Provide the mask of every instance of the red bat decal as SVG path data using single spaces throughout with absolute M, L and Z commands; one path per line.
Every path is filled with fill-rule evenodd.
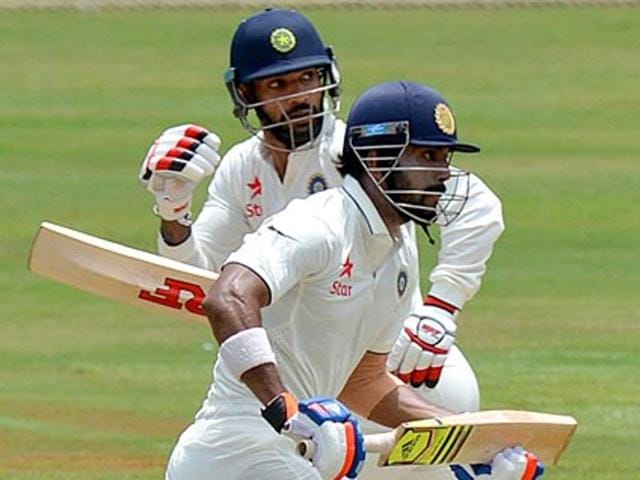
M 164 283 L 165 287 L 157 288 L 153 293 L 146 290 L 141 290 L 139 294 L 140 299 L 156 303 L 175 309 L 180 310 L 183 306 L 189 312 L 200 315 L 206 315 L 201 304 L 205 297 L 205 292 L 199 285 L 181 280 L 167 277 Z M 193 297 L 183 303 L 180 299 L 181 292 L 189 292 Z

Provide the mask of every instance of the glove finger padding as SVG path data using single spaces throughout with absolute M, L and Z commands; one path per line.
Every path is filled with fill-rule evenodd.
M 348 422 L 344 423 L 326 422 L 320 426 L 318 431 L 313 435 L 312 439 L 316 445 L 316 451 L 311 461 L 324 479 L 342 479 L 343 477 L 354 478 L 358 475 L 355 469 L 356 446 L 357 442 L 354 423 Z
M 139 174 L 139 180 L 155 197 L 156 204 L 153 211 L 165 220 L 189 221 L 191 200 L 192 195 L 200 181 L 206 177 L 212 175 L 220 161 L 220 157 L 217 151 L 220 145 L 220 140 L 218 136 L 201 127 L 191 124 L 187 124 L 166 129 L 150 148 L 142 163 Z
M 336 400 L 326 397 L 317 397 L 299 402 L 299 413 L 293 417 L 288 427 L 289 432 L 311 438 L 315 445 L 315 450 L 312 460 L 313 465 L 317 468 L 323 479 L 356 478 L 363 466 L 365 457 L 364 438 L 357 420 L 343 404 Z
M 148 161 L 148 169 L 153 172 L 154 176 L 160 175 L 179 178 L 197 183 L 205 177 L 213 173 L 213 168 L 207 160 L 199 154 L 187 149 L 176 147 L 166 149 L 160 147 Z
M 147 160 L 163 155 L 171 149 L 176 148 L 184 149 L 197 154 L 202 157 L 203 163 L 202 167 L 207 171 L 207 175 L 211 175 L 214 171 L 220 161 L 220 157 L 216 150 L 204 143 L 192 138 L 171 135 L 166 137 L 161 137 L 155 142 L 153 151 L 150 150 Z
M 415 368 L 409 375 L 409 379 L 406 383 L 411 383 L 412 386 L 417 387 L 421 386 L 426 381 L 431 368 L 430 368 L 434 360 L 434 353 L 427 351 L 422 351 L 418 362 Z
M 405 354 L 397 373 L 398 377 L 405 382 L 408 382 L 412 373 L 420 362 L 423 351 L 419 346 L 412 342 L 410 342 L 405 351 Z
M 140 168 L 139 178 L 143 184 L 147 184 L 155 174 L 164 174 L 198 182 L 203 178 L 213 174 L 220 161 L 218 150 L 220 146 L 220 138 L 202 127 L 195 125 L 182 125 L 165 130 L 149 149 Z
M 490 464 L 450 465 L 450 469 L 457 480 L 536 480 L 541 478 L 544 474 L 544 466 L 533 453 L 525 451 L 520 447 L 508 448 L 495 455 Z
M 491 464 L 492 470 L 492 478 L 495 480 L 534 480 L 542 477 L 544 473 L 544 466 L 537 458 L 534 454 L 526 451 L 521 446 L 517 446 L 513 448 L 508 448 L 498 453 L 493 459 Z
M 439 381 L 447 355 L 454 341 L 456 326 L 452 314 L 432 305 L 426 305 L 421 307 L 405 320 L 404 327 L 393 348 L 388 363 L 389 370 L 396 375 L 404 382 L 416 387 L 423 385 L 434 387 Z
M 394 345 L 393 344 L 392 350 L 387 359 L 387 370 L 394 373 L 398 371 L 404 357 L 407 348 L 411 342 L 409 338 L 403 330 L 399 335 Z
M 215 133 L 211 132 L 205 128 L 194 124 L 185 124 L 166 129 L 162 134 L 160 138 L 167 136 L 176 136 L 196 139 L 201 142 L 206 144 L 214 150 L 216 151 L 219 149 L 221 142 L 219 137 Z

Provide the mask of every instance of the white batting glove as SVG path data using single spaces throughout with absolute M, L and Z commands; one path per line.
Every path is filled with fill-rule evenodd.
M 220 160 L 218 152 L 220 145 L 220 140 L 218 136 L 202 127 L 190 124 L 186 124 L 165 130 L 149 149 L 141 166 L 138 180 L 155 196 L 155 203 L 154 212 L 163 219 L 168 221 L 189 219 L 190 215 L 191 198 L 196 187 L 202 179 L 213 174 Z
M 364 438 L 357 420 L 349 410 L 340 402 L 330 397 L 315 397 L 297 402 L 290 393 L 284 393 L 272 400 L 262 411 L 262 415 L 278 432 L 289 436 L 296 440 L 308 439 L 310 451 L 305 455 L 317 470 L 323 480 L 336 480 L 345 478 L 356 478 L 363 466 L 365 457 Z
M 457 480 L 537 480 L 543 477 L 545 468 L 535 455 L 523 449 L 519 446 L 512 448 L 508 448 L 496 454 L 492 460 L 491 464 L 451 465 L 450 468 Z
M 430 305 L 423 305 L 406 319 L 403 329 L 395 343 L 387 362 L 388 370 L 394 374 L 404 382 L 416 387 L 424 385 L 431 388 L 435 387 L 440 378 L 447 354 L 454 342 L 457 327 L 452 314 L 441 308 Z

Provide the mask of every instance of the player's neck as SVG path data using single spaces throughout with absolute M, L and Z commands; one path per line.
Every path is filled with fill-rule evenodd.
M 361 185 L 371 200 L 392 237 L 398 237 L 400 230 L 400 226 L 406 222 L 406 220 L 379 190 L 379 189 L 367 175 L 363 175 L 359 180 Z
M 265 134 L 266 146 L 273 161 L 274 167 L 281 181 L 284 181 L 288 163 L 288 157 L 290 152 L 286 146 L 275 137 L 272 133 L 267 131 Z
M 280 151 L 271 149 L 269 149 L 271 157 L 273 161 L 273 165 L 277 173 L 280 180 L 284 181 L 285 174 L 287 169 L 289 152 Z

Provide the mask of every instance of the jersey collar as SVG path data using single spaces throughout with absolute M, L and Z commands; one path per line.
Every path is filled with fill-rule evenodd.
M 392 238 L 378 211 L 371 200 L 358 181 L 350 175 L 346 175 L 343 184 L 342 188 L 346 193 L 348 197 L 352 200 L 363 216 L 369 230 L 372 235 L 376 236 L 380 235 L 390 239 Z

